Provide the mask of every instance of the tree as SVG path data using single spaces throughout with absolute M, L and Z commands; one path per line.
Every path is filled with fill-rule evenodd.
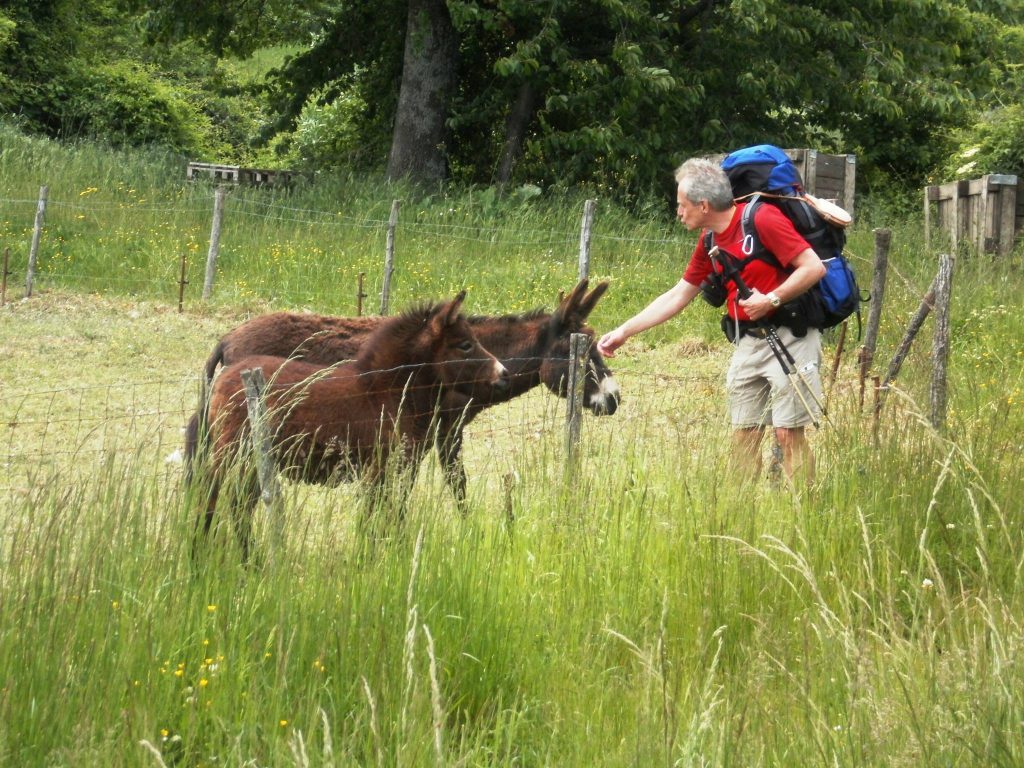
M 213 5 L 197 0 L 141 0 L 151 9 L 150 26 L 159 40 L 187 33 L 216 50 L 244 53 L 270 41 L 312 34 L 312 43 L 274 75 L 268 96 L 277 116 L 272 130 L 287 131 L 312 97 L 326 102 L 348 90 L 357 92 L 347 103 L 366 105 L 344 125 L 362 136 L 366 161 L 389 174 L 433 181 L 446 175 L 467 183 L 533 183 L 548 187 L 586 182 L 628 201 L 641 202 L 684 156 L 762 141 L 857 153 L 865 170 L 874 169 L 915 183 L 948 152 L 943 136 L 967 122 L 971 106 L 994 85 L 1003 29 L 1021 21 L 1019 2 L 1007 0 L 889 0 L 789 2 L 785 0 L 515 0 L 227 0 Z
M 998 85 L 982 99 L 971 121 L 953 135 L 953 150 L 938 170 L 936 181 L 942 182 L 956 179 L 975 178 L 988 173 L 1005 173 L 1024 175 L 1024 74 L 1019 65 L 1024 59 L 1024 27 L 1011 27 L 1004 30 L 998 50 L 1002 55 L 993 58 L 993 64 L 998 68 L 999 78 Z
M 408 178 L 413 182 L 427 183 L 443 181 L 447 175 L 447 155 L 445 140 L 450 98 L 456 79 L 457 38 L 444 0 L 409 0 L 402 74 L 387 174 L 390 179 Z

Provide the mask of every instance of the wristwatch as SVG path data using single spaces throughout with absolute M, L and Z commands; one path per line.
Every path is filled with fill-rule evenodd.
M 773 308 L 778 308 L 782 303 L 780 299 L 774 291 L 767 293 L 766 296 L 770 303 Z

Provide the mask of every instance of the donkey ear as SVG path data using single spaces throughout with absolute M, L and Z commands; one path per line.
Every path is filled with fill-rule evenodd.
M 602 281 L 582 300 L 579 307 L 580 319 L 585 320 L 593 310 L 595 305 L 608 289 L 609 285 L 609 281 Z
M 466 296 L 466 290 L 464 289 L 451 301 L 445 304 L 439 309 L 438 314 L 443 327 L 453 325 L 458 318 L 461 308 Z
M 571 322 L 570 318 L 577 312 L 581 300 L 585 293 L 588 285 L 588 279 L 583 279 L 575 286 L 568 296 L 563 299 L 554 314 L 554 318 L 559 325 L 567 325 Z

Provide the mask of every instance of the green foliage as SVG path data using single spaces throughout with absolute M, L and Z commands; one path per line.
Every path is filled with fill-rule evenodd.
M 912 187 L 947 154 L 937 134 L 963 122 L 977 95 L 991 87 L 997 72 L 990 59 L 1002 22 L 982 9 L 969 9 L 956 2 L 788 3 L 772 0 L 692 5 L 682 11 L 673 3 L 552 3 L 542 17 L 530 5 L 511 1 L 487 5 L 469 0 L 451 5 L 471 61 L 489 61 L 479 74 L 467 71 L 467 95 L 454 107 L 455 153 L 468 146 L 470 155 L 456 163 L 466 176 L 483 181 L 492 173 L 503 135 L 493 129 L 502 122 L 519 89 L 526 85 L 536 90 L 538 106 L 527 135 L 526 153 L 515 179 L 556 186 L 591 181 L 625 201 L 643 199 L 675 163 L 688 155 L 765 141 L 857 153 L 868 178 L 873 168 Z
M 962 132 L 960 147 L 941 168 L 941 181 L 974 178 L 991 173 L 1004 173 L 1024 175 L 1024 104 L 1012 104 L 988 112 L 969 129 Z
M 190 43 L 153 48 L 143 47 L 139 32 L 140 17 L 125 4 L 100 0 L 68 2 L 60 1 L 38 4 L 13 3 L 7 14 L 13 23 L 13 45 L 4 46 L 0 39 L 0 83 L 6 77 L 11 87 L 0 89 L 0 110 L 15 115 L 28 130 L 69 139 L 94 138 L 125 146 L 156 145 L 207 160 L 228 161 L 245 157 L 259 126 L 261 110 L 252 93 L 235 84 L 214 57 Z
M 451 0 L 447 8 L 460 38 L 457 93 L 448 108 L 448 161 L 452 181 L 472 186 L 492 183 L 511 168 L 508 183 L 560 190 L 584 184 L 639 211 L 670 191 L 670 169 L 687 156 L 763 141 L 856 154 L 864 191 L 891 197 L 891 188 L 916 189 L 935 168 L 946 168 L 954 149 L 973 149 L 977 168 L 1017 163 L 1016 64 L 1020 59 L 1021 3 L 899 0 L 858 3 L 824 0 L 796 4 L 778 0 L 711 0 L 681 4 L 673 0 L 554 0 L 541 6 L 525 0 Z M 244 0 L 211 3 L 194 0 L 48 0 L 9 0 L 0 18 L 0 109 L 46 135 L 98 135 L 133 144 L 155 141 L 211 159 L 373 170 L 385 167 L 401 81 L 406 1 Z M 262 46 L 280 46 L 273 69 L 220 58 L 223 53 L 246 56 Z M 969 129 L 979 102 L 990 116 Z M 88 95 L 101 95 L 111 90 L 90 115 Z
M 986 107 L 967 125 L 955 132 L 950 142 L 953 150 L 939 167 L 939 182 L 956 179 L 973 178 L 990 173 L 1024 174 L 1024 69 L 1020 66 L 1024 52 L 1024 27 L 1006 29 L 992 57 L 1000 70 L 1000 83 L 981 104 Z
M 6 48 L 12 44 L 14 40 L 14 33 L 16 25 L 14 21 L 4 12 L 0 10 L 0 54 L 2 54 Z
M 330 0 L 263 0 L 255 4 L 245 0 L 223 0 L 213 3 L 202 0 L 138 0 L 150 10 L 145 20 L 146 31 L 150 40 L 161 43 L 176 42 L 191 38 L 199 39 L 218 55 L 230 54 L 247 57 L 260 47 L 304 40 L 319 30 L 323 16 L 333 10 L 335 3 Z
M 266 47 L 256 50 L 249 56 L 245 58 L 222 58 L 219 63 L 230 73 L 230 78 L 245 86 L 258 88 L 264 81 L 269 72 L 281 68 L 289 58 L 302 52 L 305 47 L 293 44 Z
M 367 102 L 359 86 L 359 71 L 350 76 L 330 84 L 312 94 L 298 117 L 294 131 L 290 138 L 289 157 L 294 159 L 292 165 L 310 171 L 352 170 L 369 167 L 379 163 L 380 158 L 367 157 L 360 129 L 368 109 Z
M 174 87 L 147 69 L 125 62 L 92 67 L 69 81 L 68 96 L 62 110 L 63 133 L 67 135 L 104 139 L 115 146 L 157 144 L 183 154 L 204 155 L 210 148 L 204 144 L 212 133 L 210 121 Z
M 401 72 L 405 16 L 403 0 L 385 0 L 381 3 L 342 3 L 325 21 L 324 28 L 314 36 L 308 47 L 286 60 L 280 68 L 269 72 L 266 97 L 273 119 L 263 132 L 263 140 L 269 140 L 276 133 L 292 131 L 299 116 L 309 103 L 325 105 L 342 94 L 339 87 L 346 89 L 357 88 L 349 97 L 363 101 L 366 107 L 358 111 L 358 128 L 363 158 L 373 158 L 380 169 L 384 168 L 390 144 Z

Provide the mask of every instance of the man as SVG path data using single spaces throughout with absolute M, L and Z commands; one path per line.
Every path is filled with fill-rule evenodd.
M 806 292 L 822 278 L 826 269 L 817 255 L 776 207 L 765 203 L 757 208 L 752 222 L 762 243 L 778 264 L 757 257 L 741 267 L 740 276 L 751 292 L 748 298 L 740 300 L 734 280 L 726 282 L 728 321 L 741 332 L 725 379 L 734 434 L 733 460 L 737 468 L 749 470 L 756 477 L 761 471 L 761 445 L 766 427 L 772 425 L 783 454 L 783 468 L 790 479 L 812 480 L 814 470 L 813 457 L 805 432 L 806 425 L 816 421 L 815 400 L 820 398 L 821 334 L 817 328 L 795 329 L 771 321 L 778 308 Z M 599 352 L 610 358 L 628 338 L 677 316 L 700 292 L 700 283 L 714 271 L 721 272 L 709 256 L 703 232 L 710 231 L 720 259 L 730 259 L 738 266 L 743 256 L 742 216 L 746 203 L 734 203 L 730 182 L 721 167 L 706 159 L 690 159 L 676 170 L 678 218 L 690 230 L 703 230 L 681 280 L 621 326 L 605 334 L 598 342 Z M 777 325 L 777 335 L 793 357 L 815 397 L 796 390 L 755 323 L 762 319 Z

